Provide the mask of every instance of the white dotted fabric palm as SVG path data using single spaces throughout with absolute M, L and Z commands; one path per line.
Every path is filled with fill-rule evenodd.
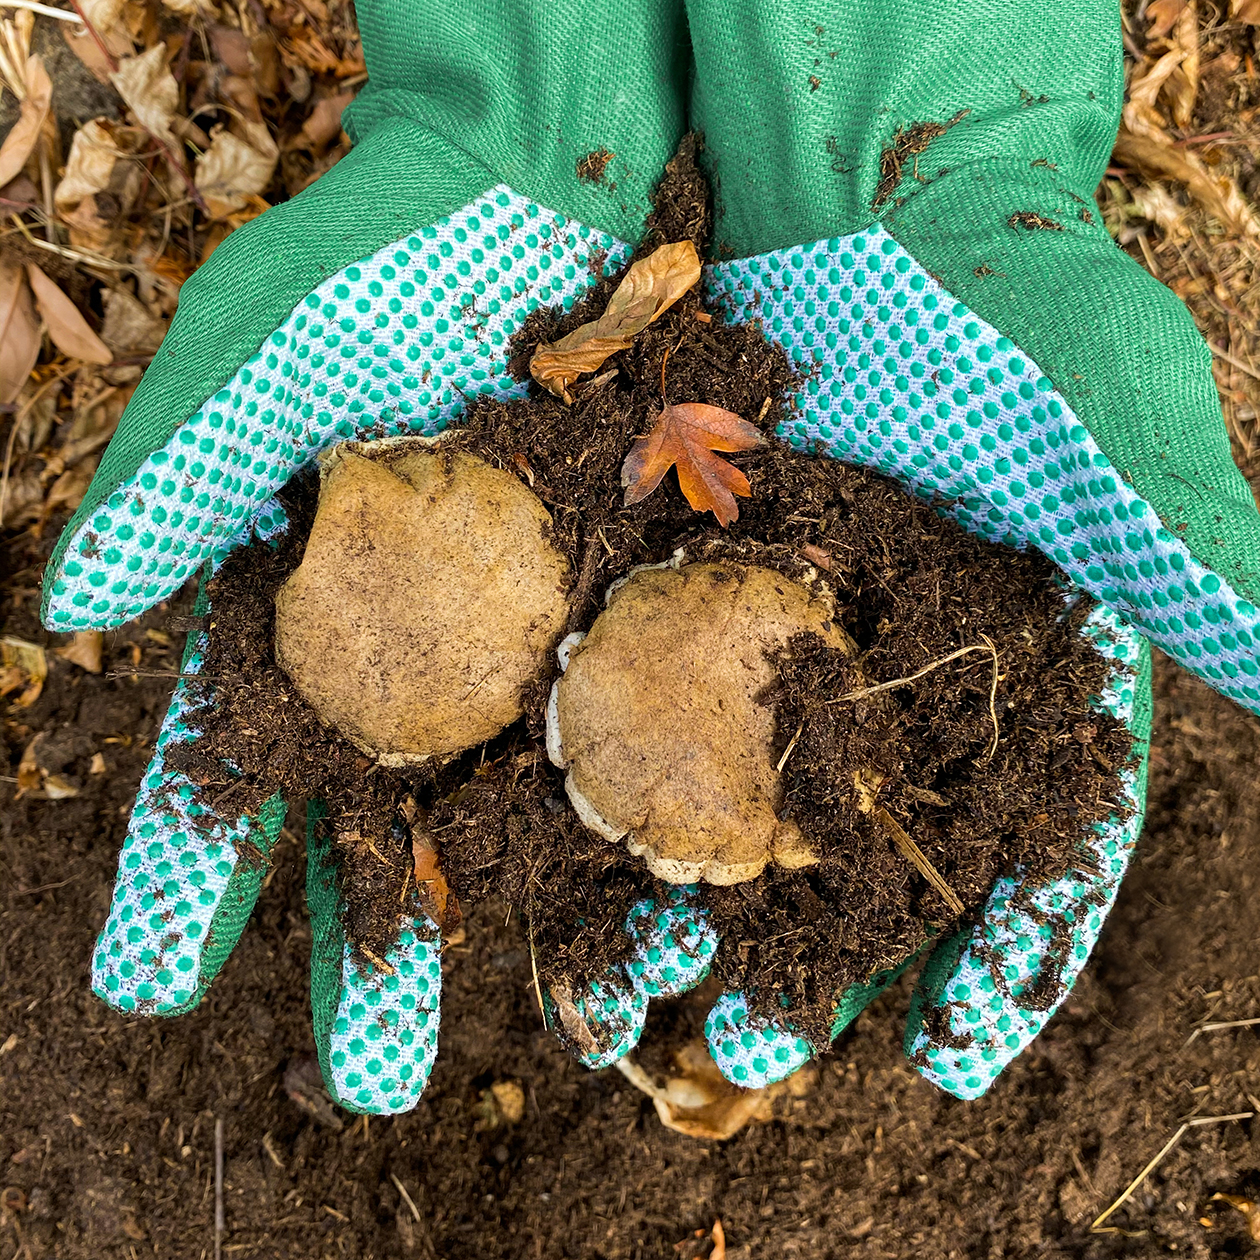
M 1010 341 L 946 292 L 881 226 L 863 232 L 715 266 L 709 273 L 709 294 L 731 324 L 754 319 L 808 376 L 778 434 L 799 450 L 815 450 L 892 475 L 922 497 L 953 503 L 949 513 L 974 533 L 1019 547 L 1036 546 L 1070 576 L 1189 669 L 1253 711 L 1260 711 L 1257 652 L 1260 641 L 1260 611 L 1199 562 L 1127 483 L 1037 365 Z
M 437 433 L 456 419 L 472 396 L 519 397 L 527 387 L 507 375 L 507 342 L 538 306 L 568 307 L 598 279 L 591 262 L 604 259 L 605 272 L 617 269 L 630 247 L 534 204 L 501 185 L 475 202 L 332 276 L 304 299 L 224 387 L 207 400 L 76 533 L 51 584 L 45 619 L 53 629 L 108 628 L 130 620 L 179 588 L 213 551 L 244 529 L 289 478 L 328 446 L 347 439 Z

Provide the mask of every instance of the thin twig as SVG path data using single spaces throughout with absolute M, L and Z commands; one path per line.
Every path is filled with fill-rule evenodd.
M 111 72 L 117 72 L 120 63 L 107 46 L 99 33 L 84 11 L 79 0 L 70 0 L 79 19 L 85 26 L 89 34 L 104 57 Z
M 360 943 L 359 950 L 380 970 L 390 976 L 395 976 L 397 973 L 396 969 L 384 959 Z
M 993 740 L 984 760 L 990 759 L 996 750 L 1000 729 L 996 713 L 996 693 L 999 680 L 999 655 L 995 646 L 987 636 L 981 635 L 984 644 L 970 645 L 955 651 L 930 663 L 912 675 L 901 677 L 858 689 L 824 702 L 825 706 L 864 698 L 914 682 L 948 663 L 975 652 L 985 652 L 991 655 L 993 662 L 993 680 L 991 685 L 989 710 L 994 729 Z
M 1183 1048 L 1190 1045 L 1200 1034 L 1240 1027 L 1254 1026 L 1260 1023 L 1260 1017 L 1245 1019 L 1206 1023 L 1199 1026 L 1194 1029 L 1184 1044 Z
M 1235 357 L 1213 342 L 1208 342 L 1209 347 L 1213 354 L 1254 379 L 1260 380 L 1260 371 Z
M 1124 1204 L 1149 1175 L 1176 1145 L 1190 1128 L 1210 1124 L 1245 1120 L 1254 1117 L 1255 1111 L 1221 1116 L 1199 1117 L 1182 1123 L 1172 1136 L 1115 1201 L 1095 1219 L 1090 1228 L 1091 1232 L 1123 1232 L 1114 1227 L 1103 1228 L 1103 1224 L 1118 1208 Z
M 84 20 L 79 14 L 62 9 L 40 3 L 36 0 L 0 0 L 0 8 L 9 9 L 23 9 L 44 16 L 65 22 L 82 24 Z
M 992 743 L 982 759 L 982 763 L 990 760 L 996 752 L 1000 736 L 1000 729 L 996 709 L 996 697 L 999 680 L 999 657 L 996 647 L 988 636 L 983 634 L 979 636 L 992 652 L 993 664 L 993 670 L 989 701 L 989 711 L 994 730 Z
M 33 895 L 62 888 L 74 882 L 78 877 L 77 875 L 64 880 L 53 883 L 48 883 L 32 888 L 19 888 L 14 890 L 16 895 Z M 16 778 L 12 781 L 17 782 Z
M 18 231 L 29 244 L 73 261 L 80 262 L 88 266 L 104 269 L 123 271 L 135 271 L 140 270 L 135 265 L 113 261 L 100 255 L 86 253 L 32 236 L 26 224 L 14 213 L 11 217 L 16 226 L 6 236 Z
M 541 1016 L 546 1025 L 546 1013 L 541 991 L 539 976 L 536 961 L 536 954 L 533 934 L 532 913 L 528 921 L 528 937 L 530 949 L 530 957 L 533 979 L 533 985 Z
M 776 767 L 776 773 L 781 773 L 803 732 L 804 721 L 803 720 L 789 742 Z
M 223 1194 L 223 1118 L 215 1118 L 215 1162 L 214 1167 L 215 1189 L 214 1238 L 214 1260 L 221 1260 L 222 1246 L 222 1235 L 225 1228 Z
M 418 1223 L 421 1223 L 421 1216 L 417 1207 L 401 1181 L 395 1174 L 391 1172 L 390 1177 L 413 1216 L 414 1220 Z
M 962 915 L 965 911 L 964 905 L 919 847 L 887 810 L 878 806 L 873 812 L 875 817 L 884 827 L 906 857 L 930 883 L 955 914 Z

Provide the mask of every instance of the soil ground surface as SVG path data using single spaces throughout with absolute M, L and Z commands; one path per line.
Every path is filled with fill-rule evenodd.
M 131 1021 L 110 1012 L 88 993 L 89 952 L 106 909 L 130 804 L 164 712 L 178 653 L 162 609 L 106 638 L 105 671 L 96 677 L 54 656 L 41 699 L 5 724 L 11 775 L 34 731 L 46 731 L 44 761 L 81 790 L 66 800 L 15 800 L 13 783 L 0 785 L 0 1176 L 6 1188 L 0 1242 L 20 1258 L 200 1260 L 214 1253 L 214 1121 L 224 1121 L 224 1256 L 245 1258 L 526 1257 L 630 1258 L 708 1254 L 693 1232 L 722 1219 L 730 1257 L 1243 1255 L 1250 1245 L 1243 1215 L 1210 1196 L 1260 1194 L 1260 1123 L 1232 1120 L 1192 1127 L 1110 1224 L 1125 1232 L 1090 1235 L 1089 1225 L 1189 1117 L 1227 1116 L 1256 1110 L 1260 1057 L 1254 1026 L 1191 1034 L 1201 1024 L 1253 1018 L 1260 1009 L 1260 878 L 1254 858 L 1260 810 L 1253 788 L 1260 723 L 1160 661 L 1148 828 L 1091 966 L 1045 1033 L 980 1102 L 962 1104 L 927 1085 L 900 1057 L 911 976 L 863 1014 L 822 1067 L 810 1092 L 725 1143 L 704 1143 L 662 1129 L 650 1102 L 614 1071 L 588 1074 L 540 1026 L 526 940 L 500 904 L 483 903 L 446 955 L 442 1051 L 429 1088 L 414 1114 L 364 1122 L 319 1105 L 307 983 L 309 943 L 300 827 L 287 831 L 251 925 L 200 1009 L 180 1020 Z M 4 632 L 51 644 L 36 625 L 36 579 L 44 541 L 14 540 L 4 593 Z M 515 1125 L 490 1103 L 492 1084 L 519 1081 L 526 1107 Z
M 615 1074 L 582 1071 L 539 1026 L 526 942 L 499 906 L 484 904 L 448 953 L 442 1054 L 417 1112 L 364 1123 L 319 1114 L 306 970 L 309 945 L 300 826 L 295 817 L 248 931 L 200 1010 L 178 1021 L 130 1022 L 106 1010 L 88 992 L 89 951 L 105 915 L 127 814 L 167 703 L 181 638 L 163 610 L 106 638 L 105 672 L 95 677 L 56 657 L 41 700 L 4 720 L 9 781 L 33 735 L 43 731 L 42 761 L 81 790 L 70 799 L 14 801 L 14 783 L 0 781 L 0 1260 L 208 1260 L 214 1253 L 213 1128 L 223 1120 L 225 1256 L 232 1260 L 585 1257 L 607 1260 L 707 1255 L 707 1230 L 721 1218 L 730 1257 L 1241 1257 L 1253 1249 L 1242 1215 L 1212 1195 L 1260 1195 L 1260 1126 L 1248 1118 L 1190 1127 L 1099 1235 L 1090 1224 L 1192 1118 L 1243 1116 L 1260 1106 L 1260 1052 L 1255 1025 L 1217 1027 L 1260 1017 L 1260 807 L 1254 790 L 1260 723 L 1159 660 L 1148 825 L 1095 955 L 1064 1008 L 983 1100 L 965 1105 L 927 1086 L 898 1053 L 912 976 L 905 977 L 846 1032 L 809 1093 L 725 1143 L 701 1143 L 662 1129 L 649 1101 Z M 298 191 L 348 149 L 333 127 L 298 133 L 363 80 L 350 7 L 271 0 L 239 9 L 267 21 L 256 66 L 265 120 L 282 153 L 272 184 L 227 224 L 194 214 L 176 181 L 117 179 L 92 246 L 134 265 L 148 324 L 104 331 L 119 361 L 59 393 L 47 361 L 22 398 L 41 397 L 14 446 L 5 527 L 44 530 L 0 539 L 0 632 L 51 644 L 35 623 L 39 568 L 174 305 L 178 284 L 236 224 Z M 1156 100 L 1168 148 L 1199 156 L 1205 181 L 1119 151 L 1096 196 L 1103 220 L 1120 245 L 1188 303 L 1208 342 L 1236 459 L 1260 483 L 1260 294 L 1253 243 L 1210 212 L 1223 187 L 1253 205 L 1260 192 L 1260 97 L 1255 27 L 1227 13 L 1249 6 L 1123 3 L 1128 90 L 1150 83 L 1175 45 L 1188 55 Z M 64 134 L 95 112 L 125 116 L 124 105 L 72 58 L 55 58 L 37 26 Z M 214 83 L 239 84 L 244 55 L 227 42 L 236 78 L 201 44 L 172 64 Z M 100 305 L 100 278 L 41 250 L 38 261 L 73 294 Z M 488 1102 L 498 1083 L 520 1082 L 526 1107 L 513 1126 Z M 36 235 L 42 196 L 30 182 L 8 193 Z M 181 117 L 190 113 L 199 78 L 185 85 Z M 159 254 L 169 280 L 144 269 Z M 162 38 L 150 24 L 136 50 Z

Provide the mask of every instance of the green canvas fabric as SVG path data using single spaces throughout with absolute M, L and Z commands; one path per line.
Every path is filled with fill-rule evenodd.
M 747 256 L 858 232 L 877 221 L 945 290 L 1014 342 L 1055 385 L 1120 474 L 1197 557 L 1252 603 L 1260 602 L 1260 526 L 1249 489 L 1232 463 L 1205 347 L 1182 303 L 1110 242 L 1092 200 L 1116 134 L 1124 84 L 1118 10 L 1110 0 L 969 0 L 945 6 L 926 0 L 789 0 L 688 0 L 696 64 L 692 122 L 705 132 L 717 203 L 717 245 L 720 256 Z M 904 160 L 900 182 L 881 197 L 881 156 L 898 134 L 924 122 L 953 126 Z
M 641 234 L 650 188 L 681 137 L 687 48 L 681 11 L 675 0 L 637 0 L 631 5 L 570 0 L 410 0 L 406 5 L 364 0 L 357 7 L 370 81 L 345 116 L 356 145 L 345 159 L 303 193 L 233 232 L 184 286 L 171 328 L 137 389 L 84 500 L 56 546 L 48 572 L 57 573 L 68 543 L 101 506 L 206 400 L 222 389 L 309 293 L 354 263 L 468 205 L 492 188 L 507 185 L 522 197 L 611 238 L 635 241 Z M 601 180 L 580 180 L 578 160 L 600 147 L 613 154 Z

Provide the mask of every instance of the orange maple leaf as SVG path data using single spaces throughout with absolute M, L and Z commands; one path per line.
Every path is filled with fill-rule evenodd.
M 621 476 L 626 506 L 638 503 L 653 492 L 671 467 L 676 467 L 680 488 L 694 511 L 711 511 L 724 528 L 739 517 L 734 496 L 748 497 L 752 491 L 744 474 L 713 452 L 734 452 L 753 448 L 763 441 L 759 429 L 728 410 L 702 403 L 684 403 L 664 406 L 649 434 L 637 440 L 623 463 Z

